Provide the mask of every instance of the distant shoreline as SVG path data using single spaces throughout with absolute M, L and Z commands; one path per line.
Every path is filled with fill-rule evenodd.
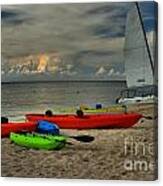
M 52 81 L 19 81 L 5 82 L 1 82 L 2 86 L 4 84 L 28 84 L 43 83 L 69 83 L 67 82 L 72 83 L 95 83 L 93 82 L 99 83 L 103 83 L 101 82 L 107 83 L 105 82 L 112 83 L 124 83 L 127 81 L 123 80 L 56 80 Z

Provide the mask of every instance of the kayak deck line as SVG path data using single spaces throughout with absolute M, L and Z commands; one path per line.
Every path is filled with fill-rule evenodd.
M 47 116 L 43 114 L 27 114 L 26 117 L 27 120 L 33 122 L 37 122 L 40 120 L 46 120 L 53 123 L 57 124 L 60 128 L 69 129 L 86 129 L 105 128 L 127 128 L 132 126 L 136 123 L 137 123 L 139 119 L 143 117 L 141 114 L 135 113 L 130 113 L 124 114 L 95 114 L 94 115 L 90 114 L 91 115 L 88 114 L 81 117 L 78 116 L 73 114 L 63 114 L 57 115 Z

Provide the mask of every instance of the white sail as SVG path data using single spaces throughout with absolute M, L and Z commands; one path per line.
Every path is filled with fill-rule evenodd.
M 124 54 L 125 64 L 125 68 L 127 84 L 128 87 L 139 86 L 149 85 L 153 85 L 154 83 L 153 73 L 152 71 L 151 64 L 144 36 L 140 18 L 138 12 L 135 2 L 133 5 L 128 14 L 127 19 L 126 27 L 125 40 Z M 150 43 L 148 38 L 148 43 L 150 48 L 150 52 L 152 59 L 153 62 L 154 60 L 154 51 L 155 41 L 154 32 L 149 35 L 153 38 L 150 38 L 151 42 Z

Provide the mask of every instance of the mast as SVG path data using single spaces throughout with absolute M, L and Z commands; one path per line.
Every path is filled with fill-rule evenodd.
M 135 2 L 136 7 L 138 12 L 139 20 L 140 18 L 140 23 L 142 27 L 143 34 L 146 45 L 147 50 L 150 62 L 152 73 L 154 78 L 154 63 L 153 63 L 150 51 L 149 44 L 148 43 L 146 34 L 143 22 L 140 10 L 138 3 L 139 2 Z

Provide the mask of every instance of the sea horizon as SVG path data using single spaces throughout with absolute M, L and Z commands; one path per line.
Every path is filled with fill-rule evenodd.
M 38 81 L 22 82 L 24 81 L 14 82 L 2 83 L 2 115 L 8 117 L 12 120 L 22 119 L 26 113 L 32 112 L 43 113 L 48 109 L 52 110 L 56 112 L 61 109 L 70 108 L 75 107 L 75 108 L 82 104 L 87 105 L 94 108 L 97 103 L 101 104 L 105 107 L 109 105 L 114 104 L 116 99 L 119 95 L 122 89 L 126 88 L 126 83 L 122 81 L 71 81 L 66 81 Z
M 120 83 L 124 83 L 127 81 L 125 80 L 42 80 L 38 81 L 1 81 L 1 84 L 21 84 L 25 83 L 27 84 L 32 83 L 30 84 L 34 83 L 32 84 L 37 83 L 58 83 L 73 82 L 71 83 L 75 82 L 86 83 L 92 83 L 94 82 L 99 83 L 97 82 L 101 83 L 104 82 L 117 83 L 122 82 Z

